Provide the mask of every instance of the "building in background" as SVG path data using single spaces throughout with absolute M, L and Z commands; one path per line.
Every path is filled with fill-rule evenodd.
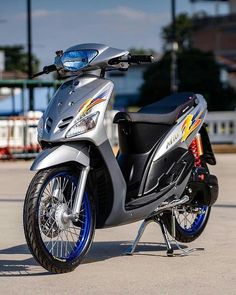
M 229 0 L 229 4 L 231 13 L 236 13 L 236 1 L 234 0 Z
M 229 13 L 226 15 L 222 15 L 208 16 L 198 19 L 194 20 L 193 46 L 200 49 L 204 51 L 214 51 L 217 61 L 223 66 L 222 75 L 222 80 L 227 80 L 230 85 L 236 88 L 236 0 L 224 0 L 224 2 L 228 2 L 229 8 Z M 211 0 L 217 3 L 223 1 L 215 0 Z

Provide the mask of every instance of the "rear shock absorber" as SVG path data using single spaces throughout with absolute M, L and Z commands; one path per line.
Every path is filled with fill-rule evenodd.
M 196 136 L 193 140 L 189 147 L 189 148 L 193 154 L 195 159 L 195 166 L 197 167 L 201 167 L 201 159 L 200 157 L 203 153 L 202 143 L 201 138 L 201 136 L 198 132 Z
M 193 154 L 195 159 L 194 164 L 195 167 L 198 168 L 202 167 L 202 164 L 201 157 L 203 154 L 203 150 L 201 137 L 200 133 L 197 133 L 196 137 L 193 140 L 189 147 L 189 149 Z M 199 179 L 204 180 L 205 177 L 204 174 L 199 174 L 198 177 Z

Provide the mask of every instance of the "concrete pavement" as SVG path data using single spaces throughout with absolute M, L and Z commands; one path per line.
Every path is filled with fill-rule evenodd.
M 98 294 L 191 294 L 236 294 L 236 159 L 236 155 L 230 154 L 221 154 L 217 156 L 218 163 L 217 167 L 209 167 L 218 176 L 220 184 L 220 196 L 218 202 L 213 208 L 208 226 L 202 236 L 187 247 L 204 247 L 204 251 L 195 252 L 188 257 L 176 257 L 170 258 L 166 257 L 163 241 L 159 228 L 154 224 L 150 224 L 145 233 L 138 248 L 138 253 L 133 256 L 124 256 L 123 254 L 135 236 L 140 223 L 97 231 L 92 248 L 83 264 L 72 273 L 59 275 L 51 275 L 38 265 L 29 252 L 25 243 L 22 225 L 22 216 L 23 198 L 28 185 L 33 174 L 28 171 L 31 162 L 20 162 L 0 163 L 0 294 L 79 294 L 83 295 Z

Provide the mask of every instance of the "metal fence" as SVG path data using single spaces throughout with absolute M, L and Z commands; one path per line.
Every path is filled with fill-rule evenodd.
M 40 148 L 37 141 L 37 126 L 39 118 L 39 114 L 33 116 L 31 113 L 30 116 L 0 117 L 0 159 L 25 158 L 34 157 L 39 152 Z M 236 144 L 236 110 L 231 112 L 210 112 L 207 116 L 208 131 L 212 143 L 225 144 Z M 113 110 L 107 112 L 104 124 L 105 124 L 107 130 L 107 134 L 112 146 L 118 145 L 118 132 L 116 124 L 112 124 L 114 116 L 118 111 Z
M 209 136 L 210 136 L 211 142 L 215 143 L 219 143 L 221 144 L 223 143 L 236 144 L 236 111 L 227 111 L 225 112 L 209 112 L 207 116 L 207 120 Z

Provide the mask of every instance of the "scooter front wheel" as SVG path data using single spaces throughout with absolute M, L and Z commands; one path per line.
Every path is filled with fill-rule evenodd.
M 69 167 L 56 167 L 58 168 L 46 169 L 38 172 L 32 180 L 27 192 L 24 205 L 24 210 L 23 219 L 25 236 L 29 249 L 37 261 L 47 270 L 53 273 L 63 273 L 72 271 L 78 266 L 89 249 L 93 238 L 95 227 L 95 208 L 93 200 L 87 192 L 84 193 L 79 219 L 75 222 L 70 219 L 65 219 L 64 216 L 70 214 L 72 209 L 80 174 L 79 170 Z

